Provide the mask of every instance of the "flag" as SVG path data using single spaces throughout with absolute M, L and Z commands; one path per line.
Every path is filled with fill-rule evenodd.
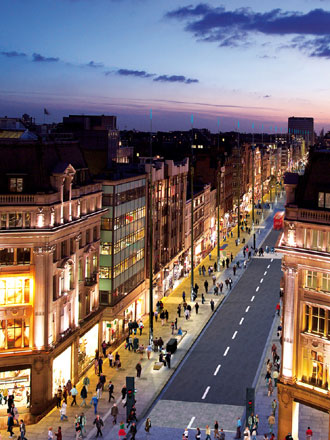
M 44 115 L 50 115 L 49 111 L 45 108 L 44 109 Z

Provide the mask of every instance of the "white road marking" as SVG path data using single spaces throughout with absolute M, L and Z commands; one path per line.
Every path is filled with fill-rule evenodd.
M 228 346 L 225 351 L 223 355 L 225 357 L 227 354 L 230 348 L 229 346 Z
M 270 265 L 268 265 L 267 268 L 268 270 L 270 267 Z
M 216 369 L 214 373 L 214 376 L 216 376 L 219 371 L 219 370 L 221 367 L 221 365 L 219 364 Z
M 249 312 L 250 306 L 248 306 L 245 311 L 247 314 L 248 310 Z
M 238 332 L 236 331 L 235 331 L 232 337 L 232 339 L 236 339 L 235 338 Z
M 239 323 L 239 325 L 243 325 L 242 324 L 244 320 L 244 317 L 242 317 Z
M 259 290 L 259 286 L 256 288 L 256 292 L 260 291 Z
M 202 399 L 203 401 L 206 397 L 210 389 L 210 386 L 208 386 L 205 391 L 202 397 Z
M 254 301 L 255 297 L 256 296 L 252 296 L 251 301 L 252 303 Z
M 187 427 L 189 429 L 193 428 L 192 427 L 192 425 L 195 419 L 195 417 L 193 416 L 190 421 Z
M 272 257 L 271 262 L 273 262 L 273 258 Z
M 260 281 L 260 283 L 263 283 L 263 277 Z
M 267 275 L 267 271 L 265 271 L 264 274 L 265 277 Z

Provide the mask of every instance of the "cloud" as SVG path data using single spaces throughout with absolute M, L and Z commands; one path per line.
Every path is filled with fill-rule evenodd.
M 263 98 L 267 99 L 271 97 L 272 96 L 267 94 L 263 96 Z
M 198 83 L 200 81 L 196 79 L 186 78 L 185 76 L 181 75 L 160 75 L 155 78 L 154 77 L 154 81 L 159 82 L 176 82 L 188 84 L 194 83 Z
M 35 62 L 58 62 L 59 60 L 59 58 L 57 57 L 46 57 L 42 55 L 37 53 L 33 53 L 32 57 L 32 61 Z
M 155 76 L 155 74 L 152 74 L 147 72 L 143 70 L 139 70 L 123 69 L 118 69 L 115 73 L 122 76 L 133 76 L 143 78 L 149 78 Z
M 99 63 L 95 62 L 93 60 L 91 61 L 84 66 L 95 68 L 103 68 L 104 66 L 104 64 L 103 63 Z
M 193 34 L 198 41 L 211 42 L 217 42 L 220 47 L 235 47 L 249 44 L 249 37 L 259 34 L 267 36 L 291 36 L 291 42 L 287 47 L 294 48 L 304 51 L 310 56 L 330 58 L 330 11 L 318 8 L 305 13 L 294 11 L 285 11 L 279 8 L 264 12 L 255 12 L 251 8 L 245 7 L 227 11 L 224 6 L 214 7 L 202 3 L 196 6 L 186 6 L 168 12 L 165 17 L 171 19 L 176 19 L 184 22 L 184 30 Z M 304 41 L 295 41 L 296 36 L 302 37 Z
M 9 58 L 22 57 L 26 57 L 26 54 L 21 52 L 13 51 L 1 51 L 0 54 Z

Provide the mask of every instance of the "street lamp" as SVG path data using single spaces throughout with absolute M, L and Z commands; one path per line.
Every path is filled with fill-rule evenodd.
M 190 169 L 190 173 L 191 181 L 190 179 L 191 189 L 191 301 L 193 301 L 194 297 L 194 206 L 193 183 L 194 176 L 193 155 L 193 115 L 191 115 L 191 130 L 192 134 L 191 141 L 191 154 Z
M 221 191 L 221 170 L 220 163 L 218 164 L 217 179 L 217 270 L 220 271 L 221 254 L 220 243 L 220 211 Z
M 149 342 L 151 346 L 153 343 L 153 295 L 153 218 L 152 220 L 153 212 L 153 196 L 152 173 L 152 110 L 150 110 L 150 151 L 149 149 L 150 157 L 149 184 L 149 211 L 148 215 L 149 219 Z
M 253 143 L 252 148 L 252 220 L 253 240 L 253 246 L 254 250 L 256 247 L 256 243 L 255 226 L 255 200 L 254 196 L 255 186 L 255 172 L 254 168 L 255 156 L 255 151 L 254 138 L 252 142 Z

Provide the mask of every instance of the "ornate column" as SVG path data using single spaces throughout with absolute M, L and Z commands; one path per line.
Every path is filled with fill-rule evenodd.
M 33 328 L 34 334 L 34 344 L 39 349 L 45 348 L 48 344 L 48 312 L 49 296 L 51 292 L 52 273 L 50 273 L 51 265 L 49 261 L 55 248 L 54 246 L 45 245 L 43 246 L 34 247 L 35 278 L 34 299 L 34 324 Z
M 296 290 L 296 280 L 298 271 L 296 267 L 286 266 L 284 263 L 282 267 L 285 274 L 285 290 L 284 297 L 283 320 L 283 334 L 282 357 L 283 358 L 282 365 L 282 378 L 286 381 L 290 382 L 294 381 L 293 373 L 294 351 L 294 326 L 295 322 L 294 309 Z
M 79 233 L 74 237 L 75 243 L 75 250 L 74 257 L 73 257 L 75 265 L 74 280 L 74 287 L 73 308 L 73 321 L 75 325 L 75 327 L 77 327 L 79 323 L 79 244 L 81 237 L 81 233 Z

